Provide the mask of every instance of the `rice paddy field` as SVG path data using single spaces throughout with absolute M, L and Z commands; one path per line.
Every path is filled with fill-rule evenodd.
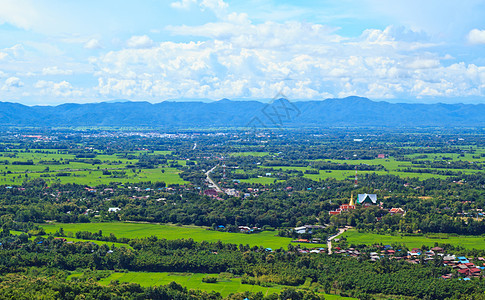
M 390 235 L 384 235 L 372 233 L 363 233 L 353 229 L 352 229 L 345 232 L 342 236 L 346 237 L 348 244 L 364 244 L 368 245 L 377 244 L 389 245 L 395 243 L 403 244 L 410 248 L 419 248 L 424 245 L 433 247 L 435 243 L 445 243 L 463 247 L 467 249 L 474 249 L 485 250 L 485 237 L 481 236 L 455 236 L 443 234 L 436 234 L 428 236 L 412 236 Z
M 109 155 L 98 153 L 94 159 L 101 161 L 95 164 L 75 161 L 75 155 L 62 153 L 54 149 L 43 149 L 42 152 L 15 150 L 10 150 L 6 152 L 0 152 L 0 161 L 8 161 L 8 164 L 0 164 L 0 185 L 21 185 L 24 181 L 42 177 L 48 184 L 57 183 L 75 183 L 89 185 L 93 186 L 103 184 L 108 184 L 112 182 L 124 183 L 129 182 L 134 183 L 144 181 L 164 181 L 167 185 L 174 184 L 186 184 L 187 182 L 180 178 L 178 169 L 166 166 L 161 166 L 152 169 L 142 168 L 129 168 L 129 166 L 137 162 L 139 156 L 145 154 L 142 150 L 133 152 L 134 159 L 129 159 L 123 158 L 115 154 Z M 150 155 L 168 155 L 172 151 L 156 151 Z M 180 165 L 185 165 L 186 160 L 174 160 Z M 112 174 L 104 175 L 103 170 L 109 171 Z M 18 164 L 28 162 L 29 161 L 33 164 Z
M 265 231 L 253 234 L 231 233 L 209 230 L 205 227 L 195 226 L 184 226 L 166 225 L 143 223 L 134 223 L 112 222 L 110 223 L 67 223 L 45 224 L 41 225 L 47 233 L 53 233 L 57 231 L 62 227 L 66 234 L 82 231 L 97 232 L 102 229 L 103 235 L 108 235 L 112 232 L 116 237 L 135 238 L 139 238 L 153 236 L 170 240 L 177 239 L 187 239 L 191 238 L 195 241 L 199 242 L 203 241 L 214 242 L 220 241 L 224 243 L 241 244 L 253 246 L 262 246 L 265 248 L 277 249 L 282 248 L 286 249 L 291 242 L 292 238 L 287 238 L 275 236 L 276 231 Z M 308 248 L 319 247 L 327 247 L 323 244 L 301 244 L 301 248 L 307 245 Z
M 265 296 L 276 293 L 279 293 L 286 287 L 281 285 L 276 285 L 269 287 L 265 287 L 254 285 L 242 284 L 240 278 L 220 277 L 219 278 L 217 283 L 206 283 L 202 282 L 203 278 L 210 274 L 198 273 L 193 273 L 141 272 L 129 272 L 127 273 L 113 273 L 108 277 L 102 279 L 98 282 L 103 285 L 106 285 L 115 280 L 122 282 L 138 283 L 142 286 L 151 286 L 166 285 L 173 281 L 189 289 L 196 289 L 210 292 L 211 291 L 219 292 L 223 296 L 225 297 L 232 293 L 245 292 L 245 291 L 256 292 L 262 292 Z M 342 299 L 342 297 L 335 295 L 324 294 L 325 299 Z M 309 282 L 301 286 L 297 287 L 297 289 L 308 288 L 311 286 Z M 356 298 L 343 298 L 351 300 Z M 216 276 L 218 275 L 211 274 L 211 276 Z
M 381 165 L 387 170 L 371 171 L 358 171 L 358 174 L 370 174 L 374 173 L 380 175 L 395 175 L 404 178 L 418 178 L 421 180 L 432 178 L 439 178 L 444 179 L 450 176 L 428 173 L 420 173 L 418 171 L 427 169 L 418 168 L 409 161 L 398 161 L 391 157 L 389 158 L 380 159 L 354 160 L 338 160 L 334 159 L 324 160 L 314 160 L 317 161 L 324 161 L 338 164 L 357 165 L 363 164 L 370 165 Z M 319 174 L 305 174 L 302 176 L 316 181 L 328 178 L 334 178 L 338 180 L 343 180 L 352 178 L 356 175 L 354 170 L 319 170 Z M 463 158 L 459 154 L 449 153 L 435 153 L 431 154 L 426 154 L 428 158 L 417 160 L 420 161 L 435 161 L 441 161 L 443 157 L 449 158 L 453 161 L 484 162 L 484 158 L 476 158 L 477 154 L 464 154 Z M 291 170 L 295 170 L 303 172 L 312 169 L 310 166 L 304 167 L 278 166 L 273 166 L 272 169 L 284 171 Z M 462 172 L 464 174 L 471 174 L 484 171 L 471 169 L 438 169 L 444 171 Z M 399 169 L 406 169 L 408 168 L 412 168 L 418 172 L 407 172 L 399 171 Z M 405 156 L 408 158 L 412 158 L 424 154 L 414 154 Z M 261 166 L 261 168 L 268 168 L 270 167 Z

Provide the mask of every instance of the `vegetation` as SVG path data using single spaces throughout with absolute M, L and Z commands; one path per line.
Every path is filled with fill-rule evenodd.
M 383 299 L 405 297 L 412 299 L 479 299 L 485 291 L 479 277 L 467 276 L 466 280 L 439 259 L 418 258 L 414 263 L 385 256 L 371 260 L 367 254 L 357 257 L 326 254 L 326 241 L 344 227 L 353 227 L 333 241 L 333 248 L 380 249 L 376 244 L 391 245 L 402 244 L 403 249 L 441 247 L 448 253 L 470 256 L 476 261 L 485 255 L 485 225 L 483 211 L 485 204 L 485 149 L 483 129 L 408 129 L 315 129 L 257 132 L 188 130 L 167 133 L 151 130 L 3 128 L 0 132 L 0 276 L 0 298 L 37 298 L 43 292 L 46 298 L 74 299 L 78 297 L 102 299 L 121 298 L 199 299 L 316 299 L 349 296 L 360 299 Z M 340 210 L 340 206 L 365 193 L 377 195 L 377 203 Z

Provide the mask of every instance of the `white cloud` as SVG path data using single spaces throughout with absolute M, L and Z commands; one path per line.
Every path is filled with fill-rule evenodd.
M 469 42 L 472 44 L 485 44 L 485 30 L 473 29 L 469 32 L 469 33 L 467 37 Z
M 148 49 L 124 49 L 107 53 L 91 60 L 99 80 L 97 90 L 102 95 L 152 100 L 161 100 L 169 98 L 272 98 L 279 90 L 292 99 L 312 99 L 358 95 L 380 99 L 387 98 L 440 96 L 483 95 L 485 80 L 485 67 L 463 64 L 441 65 L 439 55 L 428 51 L 434 46 L 421 35 L 392 28 L 367 30 L 358 38 L 345 38 L 335 33 L 335 29 L 316 24 L 298 22 L 253 24 L 246 18 L 237 15 L 235 21 L 226 20 L 195 27 L 182 26 L 169 28 L 173 33 L 184 35 L 200 35 L 211 39 L 207 41 L 181 43 L 165 42 Z
M 200 9 L 200 10 L 204 11 L 208 10 L 213 12 L 216 16 L 220 18 L 224 18 L 227 14 L 227 8 L 230 6 L 222 0 L 181 0 L 179 1 L 175 1 L 170 4 L 170 6 L 176 9 L 181 9 L 186 10 L 192 7 L 197 5 Z
M 35 88 L 40 89 L 40 94 L 43 95 L 59 97 L 79 97 L 83 95 L 82 91 L 78 89 L 74 89 L 70 83 L 66 81 L 56 82 L 51 81 L 39 80 L 34 85 Z
M 129 48 L 148 48 L 153 46 L 153 42 L 147 35 L 144 35 L 140 36 L 132 36 L 126 43 Z
M 197 3 L 197 0 L 183 0 L 181 1 L 175 1 L 170 4 L 171 6 L 172 7 L 178 9 L 187 9 L 191 7 L 192 5 Z
M 435 59 L 425 59 L 419 58 L 409 62 L 406 66 L 407 68 L 412 69 L 427 69 L 436 68 L 440 66 L 440 64 L 439 60 Z
M 32 1 L 26 0 L 3 0 L 1 6 L 3 7 L 0 11 L 0 23 L 7 22 L 24 29 L 29 29 L 33 28 L 36 24 L 40 23 L 41 15 L 34 7 Z
M 84 46 L 85 49 L 100 49 L 103 47 L 98 39 L 91 39 L 85 43 Z
M 54 67 L 49 67 L 43 68 L 42 73 L 42 75 L 72 75 L 74 71 L 70 70 L 64 70 L 60 69 L 56 66 L 52 66 Z
M 7 91 L 14 89 L 16 89 L 21 87 L 25 84 L 17 77 L 10 77 L 6 79 L 2 88 L 2 90 Z

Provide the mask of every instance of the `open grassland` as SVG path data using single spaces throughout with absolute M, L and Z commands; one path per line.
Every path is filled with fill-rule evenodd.
M 108 235 L 112 232 L 116 237 L 135 238 L 139 238 L 153 236 L 170 240 L 177 239 L 187 239 L 191 238 L 195 241 L 199 242 L 203 241 L 214 242 L 220 241 L 224 243 L 241 244 L 253 246 L 262 246 L 266 248 L 278 249 L 282 248 L 286 249 L 291 242 L 292 238 L 287 238 L 275 236 L 276 231 L 267 231 L 253 234 L 231 233 L 208 230 L 204 227 L 196 226 L 183 226 L 165 225 L 142 223 L 131 223 L 113 222 L 111 223 L 62 223 L 41 225 L 47 233 L 54 233 L 62 227 L 65 233 L 81 231 L 97 232 L 102 229 L 103 235 Z M 320 244 L 301 244 L 301 247 L 307 246 L 308 248 L 312 247 L 326 247 L 326 245 Z
M 217 283 L 206 283 L 202 282 L 203 278 L 210 274 L 196 273 L 174 273 L 138 272 L 129 272 L 127 273 L 112 273 L 109 277 L 101 279 L 99 283 L 103 285 L 107 285 L 112 281 L 117 280 L 120 282 L 124 282 L 137 283 L 144 287 L 151 286 L 166 285 L 173 281 L 174 281 L 188 289 L 196 289 L 210 292 L 211 291 L 219 292 L 224 297 L 230 295 L 228 294 L 248 291 L 251 292 L 262 292 L 265 296 L 276 293 L 279 293 L 286 287 L 281 285 L 274 285 L 270 287 L 265 287 L 254 285 L 242 284 L 240 278 L 220 278 Z M 334 295 L 329 295 L 325 294 L 325 299 L 341 299 L 341 297 Z M 308 283 L 308 286 L 304 285 L 295 288 L 299 289 L 311 287 Z M 344 298 L 347 299 L 355 299 L 353 298 Z M 217 276 L 212 274 L 209 276 Z
M 389 245 L 393 243 L 405 244 L 409 249 L 414 248 L 419 248 L 424 245 L 433 247 L 436 243 L 445 243 L 463 247 L 469 249 L 474 249 L 485 250 L 485 238 L 482 236 L 451 236 L 440 234 L 429 235 L 429 237 L 421 236 L 382 235 L 373 233 L 362 233 L 352 229 L 344 233 L 343 236 L 347 238 L 348 244 L 364 244 L 368 245 L 377 244 Z

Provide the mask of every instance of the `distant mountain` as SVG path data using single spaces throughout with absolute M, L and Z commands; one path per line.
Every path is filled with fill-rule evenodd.
M 175 127 L 262 127 L 272 128 L 279 127 L 322 127 L 345 126 L 375 126 L 398 127 L 433 126 L 445 127 L 456 126 L 485 126 L 485 104 L 413 104 L 377 102 L 361 97 L 349 97 L 341 99 L 328 99 L 321 101 L 307 101 L 293 102 L 283 99 L 278 99 L 269 104 L 253 101 L 233 101 L 226 99 L 209 103 L 201 102 L 171 102 L 167 101 L 159 103 L 120 101 L 89 104 L 64 104 L 57 106 L 27 106 L 15 103 L 0 102 L 0 125 L 29 126 L 152 126 Z

